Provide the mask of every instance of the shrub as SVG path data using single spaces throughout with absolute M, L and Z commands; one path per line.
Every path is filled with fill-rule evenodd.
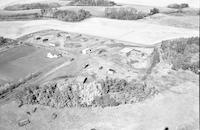
M 18 4 L 5 7 L 4 10 L 14 11 L 21 10 L 26 10 L 37 9 L 41 9 L 56 8 L 61 6 L 57 3 L 48 3 L 50 4 L 42 3 L 33 3 L 29 4 Z
M 128 84 L 128 82 L 126 80 L 122 79 L 111 79 L 107 77 L 105 78 L 107 79 L 100 81 L 102 88 L 103 93 L 106 94 L 110 92 L 114 93 L 112 92 L 118 92 L 123 91 Z
M 86 11 L 82 9 L 78 10 L 78 13 L 77 13 L 79 21 L 80 20 L 84 20 L 85 18 L 89 18 L 91 15 L 89 11 Z
M 106 8 L 105 11 L 105 16 L 112 19 L 116 19 L 127 20 L 134 20 L 141 19 L 147 16 L 147 14 L 142 12 L 138 12 L 135 8 Z
M 73 0 L 70 4 L 70 5 L 83 6 L 112 6 L 116 5 L 116 3 L 112 1 L 104 0 Z
M 5 38 L 0 36 L 0 47 L 3 46 L 13 44 L 18 42 L 16 40 L 8 39 L 10 38 Z
M 155 8 L 154 8 L 150 10 L 150 15 L 153 15 L 159 13 L 159 9 Z
M 7 39 L 3 37 L 0 37 L 0 46 L 5 44 L 7 41 Z
M 192 37 L 192 38 L 172 40 L 170 41 L 163 41 L 161 45 L 162 54 L 162 58 L 166 61 L 172 64 L 172 69 L 177 70 L 181 69 L 186 70 L 190 70 L 197 74 L 198 74 L 199 66 L 199 37 Z
M 190 5 L 186 3 L 183 3 L 179 5 L 181 6 L 179 7 L 184 8 L 188 8 L 189 6 Z
M 109 100 L 113 100 L 114 99 L 113 103 L 119 104 L 130 103 L 134 103 L 136 102 L 145 100 L 146 98 L 155 94 L 156 92 L 155 88 L 151 88 L 147 87 L 146 83 L 137 81 L 136 83 L 135 81 L 129 82 L 125 81 L 127 80 L 121 79 L 116 79 L 108 78 L 108 77 L 104 80 L 100 81 L 102 87 L 103 95 L 103 96 L 108 94 L 111 95 L 112 99 Z M 96 103 L 102 103 L 101 99 L 99 99 L 100 97 L 95 100 L 97 100 Z M 102 96 L 101 98 L 103 98 Z M 98 101 L 99 100 L 101 101 Z
M 56 85 L 56 83 L 50 83 L 43 86 L 31 86 L 25 87 L 23 91 L 22 91 L 16 95 L 17 99 L 21 101 L 24 104 L 39 104 L 43 105 L 48 106 L 59 108 L 62 108 L 66 106 L 70 107 L 73 106 L 73 101 L 75 97 L 72 92 L 72 90 L 69 85 L 65 91 L 59 91 Z

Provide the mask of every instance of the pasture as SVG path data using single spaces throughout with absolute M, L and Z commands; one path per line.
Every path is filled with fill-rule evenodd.
M 41 48 L 37 48 L 30 46 L 19 46 L 21 47 L 17 47 L 7 50 L 6 52 L 0 53 L 0 83 L 4 82 L 15 81 L 16 81 L 22 78 L 23 80 L 23 78 L 31 73 L 40 72 L 41 70 L 41 72 L 46 68 L 50 67 L 53 64 L 57 62 L 58 63 L 60 63 L 60 59 L 50 59 L 46 57 L 46 56 L 49 51 Z

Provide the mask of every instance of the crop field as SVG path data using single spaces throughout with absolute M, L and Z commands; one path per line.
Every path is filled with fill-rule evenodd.
M 86 34 L 99 36 L 108 38 L 112 39 L 123 40 L 125 41 L 149 45 L 154 44 L 163 40 L 171 39 L 181 37 L 183 37 L 198 36 L 199 32 L 196 30 L 180 28 L 165 26 L 153 24 L 150 24 L 146 22 L 132 21 L 115 20 L 100 18 L 92 18 L 79 23 L 68 23 L 55 20 L 44 20 L 26 21 L 0 22 L 0 27 L 6 31 L 4 31 L 0 32 L 0 35 L 7 37 L 14 38 L 16 38 L 24 35 L 42 30 L 51 29 L 56 29 L 64 31 L 69 31 L 73 32 Z M 10 30 L 9 31 L 4 27 L 6 27 L 9 26 Z

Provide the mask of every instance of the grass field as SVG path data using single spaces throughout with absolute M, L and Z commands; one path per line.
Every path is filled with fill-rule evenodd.
M 2 79 L 2 82 L 9 81 L 15 81 L 25 77 L 26 76 L 31 73 L 42 71 L 44 68 L 48 68 L 49 66 L 55 62 L 60 62 L 59 59 L 52 59 L 46 58 L 46 55 L 49 51 L 39 48 L 37 48 L 30 46 L 25 46 L 21 47 L 18 47 L 10 49 L 7 51 L 1 54 L 0 55 L 0 82 Z

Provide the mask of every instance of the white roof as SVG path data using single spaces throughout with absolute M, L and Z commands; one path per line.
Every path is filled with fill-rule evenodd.
M 58 58 L 58 56 L 57 55 L 53 55 L 53 54 L 49 52 L 48 54 L 47 52 L 47 57 L 50 58 Z

